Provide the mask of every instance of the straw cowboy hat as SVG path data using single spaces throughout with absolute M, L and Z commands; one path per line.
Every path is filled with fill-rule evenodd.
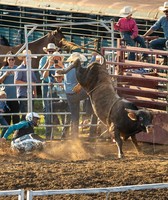
M 25 56 L 29 54 L 30 56 L 32 54 L 30 50 L 26 51 L 27 50 L 23 50 L 23 51 L 18 57 L 19 60 L 23 60 L 24 57 L 27 57 Z M 31 58 L 37 58 L 37 56 L 31 56 Z
M 168 2 L 164 2 L 164 5 L 160 7 L 159 6 L 159 10 L 163 11 L 163 12 L 167 10 L 168 10 Z
M 46 46 L 48 47 L 43 47 L 43 51 L 47 53 L 49 51 L 47 50 L 51 50 L 55 51 L 59 48 L 53 43 L 50 43 Z
M 134 9 L 130 6 L 126 6 L 120 10 L 120 17 L 128 17 L 128 16 L 133 14 L 136 10 Z
M 72 53 L 71 55 L 67 60 L 67 62 L 72 62 L 79 58 L 81 62 L 83 62 L 87 61 L 87 59 L 84 55 L 77 52 Z

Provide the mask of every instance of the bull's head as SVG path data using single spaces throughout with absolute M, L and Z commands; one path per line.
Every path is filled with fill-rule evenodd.
M 139 126 L 142 130 L 143 131 L 147 132 L 148 133 L 152 133 L 153 131 L 153 127 L 152 123 L 153 117 L 152 113 L 149 111 L 144 109 L 134 110 L 129 109 L 125 109 L 128 113 L 128 117 L 132 120 L 137 122 L 139 125 Z

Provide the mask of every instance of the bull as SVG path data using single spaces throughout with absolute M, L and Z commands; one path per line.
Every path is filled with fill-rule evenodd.
M 124 141 L 130 137 L 137 151 L 140 153 L 141 149 L 138 143 L 136 138 L 136 134 L 142 131 L 149 133 L 152 132 L 153 127 L 152 124 L 152 120 L 153 116 L 151 112 L 143 108 L 139 109 L 135 104 L 122 98 L 120 98 L 114 89 L 111 78 L 106 68 L 105 59 L 103 64 L 95 62 L 91 63 L 87 68 L 83 68 L 79 59 L 77 59 L 67 68 L 57 72 L 63 74 L 69 72 L 72 68 L 76 68 L 76 73 L 77 79 L 79 83 L 84 89 L 90 97 L 93 109 L 98 118 L 108 127 L 110 135 L 115 139 L 118 150 L 118 158 L 123 158 L 124 154 L 122 148 L 123 144 L 122 137 Z

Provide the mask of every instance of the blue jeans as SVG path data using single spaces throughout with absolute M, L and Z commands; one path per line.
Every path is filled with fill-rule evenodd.
M 163 50 L 164 50 L 165 47 L 166 49 L 166 43 L 167 39 L 163 38 L 159 38 L 161 39 L 156 39 L 151 41 L 150 44 L 150 48 L 154 49 Z
M 77 138 L 79 133 L 79 126 L 80 110 L 80 101 L 88 98 L 88 96 L 84 90 L 83 89 L 79 92 L 81 93 L 66 94 L 67 96 L 67 100 L 68 104 L 71 114 L 71 134 L 73 138 Z M 91 113 L 89 110 L 89 114 Z
M 135 46 L 136 41 L 140 46 L 140 47 L 145 48 L 146 48 L 146 45 L 144 39 L 142 37 L 138 36 L 136 38 L 132 39 L 131 37 L 132 33 L 130 32 L 121 32 L 120 34 L 122 39 L 126 42 L 126 45 L 133 46 Z M 130 51 L 128 58 L 128 60 L 135 60 L 135 53 L 131 52 Z M 147 54 L 143 54 L 143 56 L 147 56 Z
M 4 126 L 9 126 L 8 125 L 8 124 L 4 117 L 2 116 L 0 116 L 0 124 Z M 2 130 L 1 137 L 1 139 L 4 135 L 4 134 L 8 128 L 6 127 L 4 127 Z
M 51 105 L 50 100 L 43 100 L 42 103 L 43 107 L 43 111 L 44 113 L 48 113 L 51 112 Z M 45 85 L 41 87 L 42 94 L 42 98 L 47 98 L 48 96 L 49 89 L 48 85 Z M 46 125 L 51 125 L 51 115 L 48 114 L 44 114 L 44 118 L 45 122 Z M 46 134 L 45 132 L 46 138 L 46 139 L 50 139 L 51 135 L 52 128 L 48 126 L 46 126 Z
M 43 112 L 46 113 L 45 115 L 44 113 L 44 116 L 45 124 L 49 126 L 46 126 L 46 131 L 45 136 L 46 134 L 46 139 L 51 139 L 52 128 L 51 125 L 54 121 L 57 124 L 59 124 L 59 120 L 57 115 L 56 115 L 46 114 L 48 113 L 53 112 L 52 105 L 52 100 L 47 100 L 47 99 L 42 101 L 43 108 Z M 45 85 L 44 85 L 41 87 L 42 97 L 43 98 L 52 98 L 53 96 L 52 91 L 50 87 L 51 86 Z
M 56 112 L 69 112 L 69 108 L 68 104 L 66 100 L 61 100 L 59 101 L 53 101 L 53 110 L 54 114 Z M 70 115 L 68 114 L 64 115 L 61 115 L 62 124 L 67 125 L 71 124 L 70 123 Z M 68 134 L 69 130 L 69 126 L 64 126 L 62 130 L 62 134 L 66 134 L 64 135 Z
M 21 113 L 27 113 L 28 112 L 27 101 L 25 100 L 20 100 L 19 103 L 19 108 Z M 21 116 L 21 121 L 25 120 L 26 115 L 25 114 Z M 19 99 L 23 98 L 27 98 L 28 97 L 20 96 Z

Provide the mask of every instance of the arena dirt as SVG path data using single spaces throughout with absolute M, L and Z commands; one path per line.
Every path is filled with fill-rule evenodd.
M 20 155 L 12 152 L 7 148 L 6 150 L 0 149 L 1 170 L 0 171 L 0 191 L 21 189 L 28 190 L 45 190 L 68 189 L 91 188 L 101 188 L 117 186 L 132 185 L 168 182 L 168 145 L 156 145 L 145 143 L 139 143 L 145 155 L 138 155 L 132 144 L 129 140 L 125 142 L 123 147 L 125 154 L 125 159 L 117 159 L 117 149 L 115 143 L 111 143 L 110 141 L 103 142 L 82 140 L 83 141 L 59 141 L 47 142 L 45 149 L 41 152 L 37 152 L 32 154 L 24 154 Z M 110 193 L 108 199 L 113 200 L 117 199 L 120 200 L 164 200 L 168 199 L 168 189 L 156 189 L 154 190 L 132 191 L 114 193 Z M 106 193 L 99 193 L 101 194 L 75 195 L 59 195 L 34 197 L 33 200 L 96 200 L 101 200 L 106 199 Z M 15 196 L 16 197 L 0 197 L 0 200 L 16 200 L 19 198 Z

